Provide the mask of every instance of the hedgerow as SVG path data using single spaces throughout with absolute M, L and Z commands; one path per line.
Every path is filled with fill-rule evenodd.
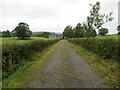
M 112 59 L 119 60 L 120 62 L 120 52 L 119 54 L 120 50 L 120 41 L 118 39 L 110 38 L 82 38 L 78 39 L 74 38 L 75 39 L 68 39 L 68 41 L 70 41 L 72 43 L 79 45 L 84 48 L 95 53 L 105 59 Z
M 60 40 L 55 39 L 57 40 L 35 40 L 27 42 L 17 43 L 19 42 L 12 42 L 8 44 L 7 43 L 3 43 L 2 46 L 2 75 L 3 79 L 6 78 L 12 73 L 16 70 L 23 65 L 24 62 L 29 62 L 31 59 L 31 55 L 32 55 L 36 52 L 42 52 L 43 50 L 51 45 L 56 42 Z

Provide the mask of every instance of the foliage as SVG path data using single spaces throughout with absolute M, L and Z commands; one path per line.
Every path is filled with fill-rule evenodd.
M 120 24 L 117 28 L 118 32 L 119 35 L 120 33 Z
M 78 23 L 76 27 L 72 30 L 74 30 L 74 36 L 75 38 L 79 38 L 84 36 L 84 31 L 82 26 L 81 23 Z
M 22 39 L 26 39 L 31 37 L 32 33 L 32 31 L 30 31 L 29 26 L 27 23 L 22 22 L 20 23 L 19 23 L 17 27 L 16 26 L 15 30 L 12 31 L 14 35 L 15 35 L 19 38 Z
M 3 31 L 2 33 L 2 37 L 11 37 L 11 33 L 8 29 L 7 31 Z
M 97 74 L 98 75 L 99 75 L 104 82 L 105 83 L 110 87 L 113 88 L 120 88 L 120 78 L 119 80 L 120 74 L 120 69 L 119 69 L 120 67 L 119 62 L 113 59 L 104 59 L 97 55 L 95 54 L 97 53 L 90 52 L 84 48 L 83 48 L 79 45 L 70 43 L 68 42 L 69 45 L 79 54 L 80 54 L 80 57 L 81 55 L 83 59 L 87 61 L 87 62 L 94 70 Z
M 102 35 L 103 36 L 107 34 L 108 33 L 108 29 L 106 28 L 102 28 L 100 29 L 99 30 L 99 31 L 98 35 Z
M 76 44 L 81 46 L 82 47 L 83 47 L 88 50 L 98 54 L 100 56 L 106 59 L 113 59 L 120 60 L 120 53 L 119 55 L 120 49 L 120 42 L 118 42 L 119 40 L 118 39 L 110 38 L 83 38 L 81 39 L 68 39 L 69 41 Z
M 108 22 L 113 20 L 112 14 L 114 13 L 112 12 L 111 12 L 108 14 L 107 15 L 103 14 L 100 13 L 101 5 L 100 7 L 100 2 L 96 2 L 96 4 L 92 5 L 91 3 L 90 6 L 92 6 L 91 11 L 90 9 L 90 14 L 87 18 L 86 22 L 83 22 L 83 24 L 78 23 L 77 25 L 73 30 L 72 32 L 72 27 L 70 25 L 65 28 L 63 34 L 64 36 L 72 38 L 70 37 L 73 37 L 74 34 L 74 38 L 87 37 L 93 37 L 97 36 L 97 34 L 96 30 L 102 29 L 103 24 L 107 23 Z M 68 33 L 69 32 L 71 33 Z
M 70 26 L 67 26 L 64 30 L 63 35 L 64 37 L 73 38 L 74 36 L 74 32 L 72 28 L 72 26 L 68 25 Z
M 49 35 L 53 33 L 49 32 L 42 32 L 40 33 L 33 33 L 32 36 L 35 37 L 40 37 L 49 38 Z
M 32 33 L 32 37 L 41 37 L 41 34 L 39 33 Z
M 56 49 L 56 47 L 61 43 L 59 42 L 57 43 L 56 43 L 47 48 L 44 48 L 46 49 L 42 52 L 38 52 L 34 53 L 31 59 L 35 61 L 27 62 L 23 65 L 16 71 L 11 75 L 7 78 L 2 81 L 2 87 L 5 88 L 26 88 L 26 84 L 29 82 L 32 82 L 30 81 L 34 79 L 35 80 L 36 80 L 42 76 L 40 74 L 39 77 L 31 77 L 30 74 L 36 73 L 36 68 L 41 69 L 39 68 L 43 68 L 41 67 L 48 62 L 49 62 L 48 58 L 51 57 L 51 56 Z
M 93 7 L 91 8 L 90 12 L 90 16 L 87 17 L 87 19 L 86 23 L 82 23 L 85 24 L 83 26 L 86 33 L 86 37 L 93 37 L 97 36 L 96 29 L 102 29 L 102 25 L 105 24 L 105 23 L 113 20 L 112 14 L 114 13 L 112 12 L 110 12 L 109 15 L 102 14 L 99 12 L 101 7 L 100 4 L 100 2 L 95 2 L 97 3 L 93 5 L 91 4 L 89 5 Z
M 87 27 L 89 26 L 85 23 L 83 23 L 83 30 L 85 31 L 84 36 L 85 37 L 93 37 L 97 36 L 97 34 L 95 30 L 96 29 L 94 29 L 90 27 Z
M 45 38 L 48 38 L 51 33 L 49 32 L 43 32 L 41 36 Z
M 103 27 L 101 26 L 105 23 L 113 20 L 112 14 L 114 13 L 112 12 L 111 11 L 108 15 L 102 14 L 100 13 L 101 5 L 100 7 L 100 2 L 95 2 L 97 3 L 93 5 L 91 4 L 89 5 L 93 7 L 91 8 L 90 12 L 90 16 L 87 17 L 87 20 L 88 26 L 94 29 L 99 29 Z
M 41 52 L 46 48 L 50 46 L 52 44 L 58 41 L 57 39 L 55 40 L 51 39 L 53 40 L 34 40 L 30 41 L 32 40 L 26 42 L 26 41 L 20 43 L 16 42 L 15 41 L 8 44 L 6 43 L 2 43 L 2 47 L 3 45 L 2 50 L 2 69 L 3 73 L 2 74 L 3 78 L 9 77 L 7 76 L 9 75 L 16 70 L 22 65 L 26 62 L 30 61 L 31 59 L 31 55 L 36 52 Z

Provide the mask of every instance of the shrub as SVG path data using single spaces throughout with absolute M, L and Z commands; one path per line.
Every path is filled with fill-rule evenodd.
M 99 31 L 98 35 L 102 35 L 103 36 L 107 34 L 108 33 L 108 29 L 106 28 L 102 28 L 97 31 Z
M 79 45 L 84 48 L 88 50 L 98 54 L 100 56 L 106 59 L 113 59 L 120 60 L 120 52 L 119 54 L 120 50 L 120 41 L 117 40 L 119 39 L 109 38 L 98 38 L 100 39 L 96 38 L 83 38 L 79 39 L 68 39 L 69 41 L 75 44 Z
M 2 74 L 3 78 L 5 78 L 17 69 L 25 62 L 27 62 L 31 60 L 30 57 L 33 53 L 41 51 L 39 52 L 41 52 L 46 48 L 50 46 L 52 44 L 58 41 L 57 39 L 55 40 L 35 40 L 27 42 L 17 43 L 19 42 L 12 42 L 8 44 L 7 43 L 3 43 L 2 46 L 3 46 L 2 49 Z

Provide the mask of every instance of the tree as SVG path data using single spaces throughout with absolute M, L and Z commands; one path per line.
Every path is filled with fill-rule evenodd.
M 84 30 L 81 24 L 82 23 L 78 23 L 76 27 L 72 30 L 74 30 L 74 36 L 75 38 L 79 38 L 84 36 Z
M 117 28 L 118 31 L 118 35 L 120 35 L 120 24 Z
M 97 36 L 97 35 L 96 31 L 93 25 L 93 21 L 94 22 L 92 17 L 88 16 L 87 19 L 87 26 L 86 24 L 87 28 L 87 32 L 86 30 L 87 36 L 88 37 L 93 37 Z
M 113 17 L 112 16 L 113 12 L 110 12 L 108 15 L 102 14 L 99 12 L 101 8 L 100 3 L 101 2 L 96 2 L 96 4 L 94 5 L 90 4 L 91 7 L 92 5 L 92 9 L 90 11 L 90 17 L 89 17 L 91 20 L 91 24 L 93 27 L 93 28 L 97 29 L 102 28 L 102 25 L 105 24 L 105 23 L 113 20 Z
M 74 36 L 74 32 L 72 28 L 72 26 L 68 25 L 70 26 L 67 26 L 64 30 L 63 35 L 64 37 L 73 38 Z
M 12 31 L 14 34 L 15 35 L 19 38 L 22 39 L 26 39 L 31 37 L 32 33 L 32 31 L 30 31 L 29 26 L 27 23 L 22 22 L 20 23 L 19 23 L 17 27 L 16 26 L 15 30 Z
M 0 30 L 0 37 L 2 37 L 2 32 Z
M 97 3 L 93 5 L 91 4 L 89 5 L 93 7 L 91 8 L 90 12 L 90 16 L 87 17 L 87 21 L 88 33 L 92 35 L 93 36 L 91 37 L 96 36 L 96 31 L 94 30 L 98 29 L 97 30 L 101 29 L 103 24 L 105 24 L 105 23 L 113 20 L 113 17 L 112 16 L 113 12 L 110 12 L 108 15 L 102 14 L 99 12 L 101 7 L 100 4 L 100 2 L 95 2 Z
M 108 33 L 108 29 L 106 28 L 102 28 L 100 29 L 99 30 L 99 31 L 98 35 L 102 35 L 103 36 L 107 34 Z
M 43 32 L 42 35 L 42 37 L 47 38 L 48 38 L 51 33 L 49 32 Z
M 16 32 L 17 31 L 13 30 L 11 32 L 12 37 L 15 37 L 16 36 Z
M 94 29 L 88 25 L 89 24 L 84 22 L 83 25 L 84 34 L 82 35 L 85 37 L 93 37 L 97 36 L 97 34 L 95 30 L 96 29 Z
M 7 31 L 3 31 L 2 33 L 2 37 L 11 37 L 11 33 L 8 29 Z

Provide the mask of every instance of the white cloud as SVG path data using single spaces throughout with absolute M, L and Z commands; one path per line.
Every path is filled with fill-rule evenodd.
M 68 25 L 76 26 L 77 23 L 85 21 L 87 16 L 89 15 L 89 12 L 90 8 L 89 3 L 93 3 L 94 4 L 97 0 L 1 0 L 0 3 L 0 16 L 2 20 L 1 23 L 0 30 L 5 30 L 7 29 L 12 30 L 16 27 L 19 22 L 25 22 L 29 24 L 31 30 L 34 31 L 45 31 L 58 32 L 62 32 L 64 28 Z M 120 0 L 99 0 L 100 1 L 102 6 L 101 11 L 103 13 L 109 13 L 110 11 L 114 11 L 114 18 L 113 22 L 108 23 L 104 25 L 105 27 L 109 28 L 110 35 L 112 33 L 117 33 L 117 31 L 115 30 L 117 26 L 117 6 L 117 2 Z

